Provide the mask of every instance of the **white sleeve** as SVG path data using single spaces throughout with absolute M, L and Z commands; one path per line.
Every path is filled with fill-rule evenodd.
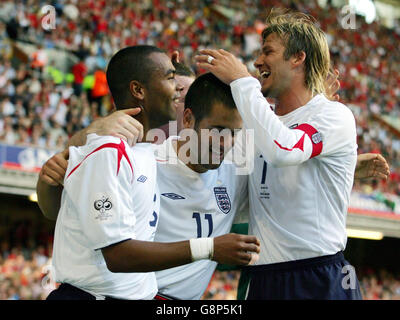
M 64 186 L 66 191 L 74 203 L 83 232 L 88 239 L 89 247 L 94 250 L 99 249 L 129 239 L 135 238 L 134 228 L 136 220 L 132 204 L 133 163 L 130 149 L 125 142 L 119 139 L 107 137 L 104 139 L 98 139 L 93 143 L 85 146 L 86 155 L 83 160 L 68 167 Z
M 335 126 L 329 125 L 327 122 L 319 129 L 316 123 L 303 123 L 292 129 L 285 126 L 275 114 L 272 110 L 269 104 L 261 92 L 261 86 L 258 80 L 251 77 L 248 77 L 235 80 L 231 84 L 231 89 L 235 102 L 240 113 L 247 128 L 254 130 L 254 139 L 256 147 L 260 150 L 267 162 L 279 167 L 284 166 L 296 165 L 308 160 L 319 155 L 323 152 L 325 142 L 323 140 L 325 132 L 327 137 L 336 135 L 337 139 L 341 134 L 341 127 L 348 122 L 341 122 L 338 115 L 333 115 Z M 334 126 L 335 132 L 330 131 Z
M 332 102 L 333 105 L 329 108 L 324 108 L 322 112 L 315 114 L 310 120 L 309 124 L 320 133 L 320 137 L 317 138 L 322 140 L 322 149 L 319 157 L 332 156 L 339 156 L 356 153 L 357 147 L 357 141 L 356 124 L 354 116 L 350 109 L 344 105 L 338 102 Z
M 237 201 L 237 204 L 238 208 L 234 219 L 233 224 L 237 224 L 248 223 L 249 221 L 249 199 L 248 180 L 248 176 L 244 176 L 236 175 L 237 182 L 240 186 L 240 191 L 238 197 L 233 201 Z

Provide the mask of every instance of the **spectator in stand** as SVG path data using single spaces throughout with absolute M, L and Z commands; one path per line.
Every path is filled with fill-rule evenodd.
M 35 52 L 33 52 L 32 57 L 31 67 L 34 69 L 36 69 L 41 73 L 47 64 L 48 60 L 48 56 L 45 50 L 42 45 L 42 44 L 39 43 Z
M 83 59 L 80 59 L 78 63 L 75 64 L 72 68 L 72 72 L 74 76 L 74 94 L 78 97 L 80 97 L 82 92 L 82 84 L 87 71 L 87 69 Z
M 103 99 L 109 92 L 108 86 L 107 84 L 106 73 L 101 69 L 99 68 L 95 71 L 94 76 L 94 84 L 91 95 L 93 100 L 97 105 L 97 113 L 101 115 L 105 115 L 106 110 L 103 109 Z
M 219 271 L 215 271 L 213 276 L 202 298 L 204 300 L 236 300 L 238 284 L 240 273 L 239 271 L 229 271 L 223 272 Z

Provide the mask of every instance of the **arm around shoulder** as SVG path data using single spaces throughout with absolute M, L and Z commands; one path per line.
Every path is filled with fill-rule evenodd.
M 68 148 L 63 151 L 54 155 L 44 164 L 40 172 L 36 188 L 38 199 L 38 204 L 44 216 L 51 220 L 56 220 L 60 208 L 64 179 L 68 164 L 69 150 Z

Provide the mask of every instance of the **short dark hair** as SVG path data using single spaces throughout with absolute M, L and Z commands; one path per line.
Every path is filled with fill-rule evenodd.
M 123 48 L 113 55 L 108 65 L 106 75 L 109 88 L 117 106 L 125 102 L 129 94 L 129 85 L 132 80 L 136 80 L 144 85 L 148 85 L 152 77 L 153 71 L 153 61 L 148 58 L 152 53 L 164 53 L 166 52 L 154 46 L 144 45 L 140 45 L 136 46 L 131 46 Z
M 197 78 L 190 86 L 185 98 L 185 109 L 190 108 L 197 122 L 198 122 L 210 114 L 212 108 L 215 103 L 221 103 L 232 109 L 237 109 L 232 95 L 230 86 L 224 83 L 211 73 L 205 73 Z
M 175 69 L 176 73 L 176 75 L 191 77 L 195 77 L 195 74 L 193 70 L 189 67 L 182 63 L 172 60 L 172 63 Z

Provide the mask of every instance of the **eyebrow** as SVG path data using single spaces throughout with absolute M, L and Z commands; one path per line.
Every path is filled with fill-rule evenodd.
M 273 46 L 272 48 L 269 44 L 267 44 L 263 46 L 262 49 L 264 51 L 269 50 L 273 50 Z
M 223 126 L 217 125 L 210 125 L 208 129 L 216 129 L 220 131 L 224 130 L 225 129 L 232 131 L 234 130 Z
M 165 76 L 166 76 L 172 73 L 173 74 L 175 75 L 176 74 L 176 70 L 174 69 L 168 69 L 165 74 Z

